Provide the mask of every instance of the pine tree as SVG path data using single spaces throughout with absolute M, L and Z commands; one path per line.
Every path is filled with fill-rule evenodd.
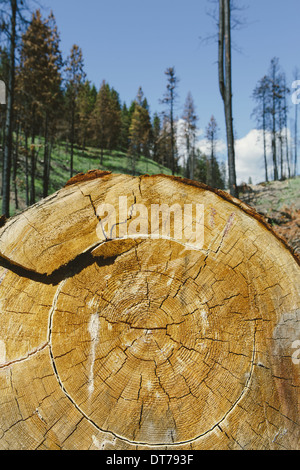
M 287 96 L 290 91 L 286 84 L 286 76 L 284 72 L 281 72 L 279 76 L 278 106 L 278 137 L 280 149 L 280 175 L 281 179 L 285 179 L 288 173 L 289 177 L 290 175 L 290 167 L 288 151 L 287 123 L 288 108 L 287 101 Z M 285 170 L 284 159 L 286 164 L 287 174 L 286 174 Z
M 74 177 L 73 176 L 74 144 L 75 144 L 75 134 L 77 130 L 78 118 L 78 105 L 79 95 L 84 83 L 85 75 L 82 51 L 78 45 L 74 44 L 71 49 L 70 55 L 68 56 L 65 69 L 67 81 L 66 90 L 66 97 L 68 121 L 70 125 L 69 132 L 70 148 L 71 146 L 70 155 L 70 178 Z
M 216 145 L 218 129 L 218 126 L 214 116 L 212 115 L 210 120 L 206 129 L 206 139 L 208 140 L 210 147 L 210 157 L 208 163 L 208 173 L 207 184 L 211 186 L 218 186 L 218 167 L 216 157 Z
M 172 170 L 172 174 L 175 175 L 176 165 L 176 150 L 175 127 L 175 118 L 174 113 L 175 105 L 177 97 L 177 89 L 179 81 L 176 75 L 175 69 L 174 67 L 170 67 L 166 69 L 165 74 L 167 77 L 167 89 L 163 99 L 161 100 L 161 104 L 165 104 L 167 106 L 167 110 L 165 116 L 168 116 L 170 128 L 170 136 L 171 142 L 170 155 L 168 155 L 167 163 L 168 167 Z
M 186 143 L 187 159 L 186 172 L 186 176 L 191 179 L 194 179 L 195 157 L 195 146 L 196 136 L 197 122 L 198 118 L 195 111 L 195 107 L 193 99 L 191 93 L 189 92 L 185 101 L 184 110 L 182 118 L 184 121 L 184 132 Z
M 198 149 L 195 153 L 195 180 L 199 181 L 205 184 L 210 185 L 211 172 L 210 170 L 211 160 L 211 156 L 207 156 Z M 225 162 L 218 162 L 214 156 L 213 161 L 213 170 L 214 180 L 213 187 L 220 189 L 226 189 L 226 181 L 227 177 L 226 172 L 226 166 Z
M 141 106 L 136 105 L 132 116 L 129 131 L 129 145 L 128 154 L 131 160 L 132 174 L 135 175 L 136 167 L 136 162 L 139 158 L 141 154 L 141 139 L 142 135 L 141 114 Z
M 8 51 L 5 47 L 1 48 L 0 46 L 0 80 L 2 80 L 6 85 L 8 82 L 9 70 L 9 66 Z M 2 161 L 1 159 L 2 163 L 4 159 L 3 157 L 5 144 L 5 125 L 6 117 L 5 108 L 4 106 L 0 106 L 0 125 L 1 133 L 0 140 L 2 144 L 1 147 L 1 155 Z M 7 87 L 5 87 L 6 89 L 5 102 L 7 102 Z M 2 178 L 4 179 L 3 176 L 2 174 Z
M 148 104 L 145 98 L 141 86 L 138 91 L 135 104 L 133 113 L 131 119 L 131 124 L 129 130 L 129 138 L 130 142 L 129 147 L 129 153 L 132 159 L 132 169 L 134 175 L 135 171 L 136 160 L 143 154 L 149 158 L 149 148 L 150 144 L 152 127 Z
M 131 121 L 131 116 L 126 104 L 125 102 L 122 107 L 121 116 L 121 121 L 120 142 L 120 148 L 123 152 L 127 152 L 129 148 L 129 132 Z
M 95 107 L 91 116 L 91 128 L 92 130 L 94 143 L 100 148 L 101 153 L 100 164 L 103 165 L 104 150 L 107 149 L 112 150 L 113 148 L 117 148 L 120 136 L 121 124 L 121 107 L 118 94 L 114 89 L 111 89 L 109 85 L 104 81 L 103 81 L 96 100 Z
M 90 122 L 90 118 L 95 107 L 97 96 L 97 91 L 95 85 L 91 85 L 90 81 L 86 80 L 83 85 L 80 89 L 78 97 L 78 115 L 79 119 L 78 130 L 78 137 L 83 150 L 86 148 L 87 142 L 90 137 L 91 131 Z
M 110 122 L 110 101 L 109 97 L 110 93 L 109 85 L 103 81 L 97 97 L 94 110 L 91 117 L 91 125 L 93 133 L 94 139 L 95 144 L 100 147 L 101 153 L 100 165 L 103 166 L 103 159 L 104 149 L 108 147 L 108 143 L 110 130 L 109 128 Z
M 121 125 L 121 104 L 119 94 L 113 87 L 110 90 L 110 97 L 111 123 L 110 125 L 111 131 L 109 136 L 108 147 L 109 150 L 118 149 L 120 141 Z
M 161 163 L 160 147 L 161 129 L 161 120 L 157 113 L 155 113 L 153 117 L 152 130 L 152 157 L 155 162 Z
M 195 164 L 194 176 L 196 181 L 199 181 L 205 184 L 207 184 L 208 172 L 208 159 L 206 155 L 199 150 L 201 149 L 197 149 L 196 153 Z
M 274 181 L 285 177 L 284 170 L 284 141 L 286 146 L 287 144 L 286 136 L 284 137 L 283 131 L 287 126 L 287 114 L 288 110 L 286 97 L 289 92 L 289 90 L 286 85 L 286 80 L 285 75 L 279 63 L 279 59 L 275 56 L 271 61 L 268 78 L 270 84 L 269 89 L 269 110 L 271 122 L 272 148 L 273 165 L 274 175 Z M 286 161 L 289 173 L 290 173 L 289 164 L 289 157 L 286 149 Z M 277 139 L 279 143 L 279 147 L 277 144 Z
M 159 142 L 159 151 L 160 161 L 162 165 L 168 168 L 169 168 L 170 160 L 170 155 L 172 155 L 172 147 L 171 134 L 169 117 L 165 115 L 164 114 L 162 119 L 161 126 L 161 130 Z
M 278 78 L 279 70 L 279 62 L 278 58 L 274 57 L 271 61 L 269 73 L 270 89 L 270 111 L 272 122 L 272 149 L 273 165 L 274 179 L 275 181 L 279 179 L 278 165 L 277 156 L 277 145 L 276 141 L 278 125 L 277 115 L 278 109 L 279 83 L 279 76 Z
M 52 11 L 45 22 L 47 28 L 48 36 L 46 39 L 47 47 L 47 67 L 45 68 L 44 83 L 44 151 L 43 174 L 43 198 L 47 197 L 48 195 L 50 176 L 51 148 L 51 139 L 52 141 L 56 130 L 56 124 L 62 104 L 62 97 L 61 86 L 62 80 L 61 71 L 63 64 L 62 56 L 59 45 L 60 39 L 56 24 L 55 18 Z
M 18 0 L 11 0 L 7 3 L 10 14 L 9 21 L 9 29 L 10 45 L 8 59 L 8 77 L 7 86 L 8 90 L 7 95 L 7 106 L 5 126 L 4 152 L 3 163 L 3 174 L 2 189 L 3 193 L 2 204 L 2 214 L 9 218 L 10 212 L 10 190 L 11 168 L 12 156 L 13 134 L 13 117 L 14 99 L 15 77 L 15 63 L 16 45 L 17 23 Z
M 269 181 L 267 158 L 267 132 L 269 131 L 271 135 L 271 143 L 274 180 L 285 177 L 284 164 L 285 159 L 289 176 L 291 174 L 287 133 L 287 116 L 288 112 L 287 97 L 289 90 L 286 85 L 286 78 L 279 64 L 279 60 L 275 57 L 271 61 L 268 75 L 265 75 L 258 83 L 253 92 L 252 97 L 257 104 L 253 111 L 252 115 L 256 120 L 258 128 L 263 130 L 263 135 L 264 160 L 265 168 L 265 180 Z
M 269 180 L 268 173 L 267 150 L 267 142 L 266 135 L 267 131 L 270 127 L 269 99 L 270 89 L 270 83 L 269 78 L 265 75 L 258 83 L 253 92 L 252 97 L 257 104 L 252 114 L 256 119 L 257 125 L 259 129 L 262 129 L 263 133 L 263 151 L 264 155 L 265 177 L 265 181 L 268 182 Z
M 60 70 L 62 66 L 62 60 L 59 48 L 59 36 L 55 24 L 55 19 L 52 12 L 46 20 L 42 19 L 41 13 L 38 9 L 33 15 L 27 30 L 23 36 L 20 57 L 20 66 L 18 70 L 18 90 L 21 106 L 20 112 L 24 119 L 22 125 L 24 129 L 26 142 L 31 137 L 30 152 L 30 204 L 34 203 L 36 198 L 35 191 L 35 179 L 37 160 L 37 148 L 35 142 L 36 135 L 43 135 L 45 139 L 44 152 L 44 181 L 43 196 L 47 196 L 48 190 L 50 165 L 49 134 L 54 131 L 58 108 L 61 102 L 61 77 Z
M 288 115 L 289 109 L 288 104 L 287 97 L 291 90 L 287 87 L 286 82 L 286 77 L 284 74 L 284 80 L 283 87 L 284 91 L 283 102 L 283 113 L 284 115 L 283 120 L 283 124 L 285 131 L 285 137 L 286 155 L 286 159 L 288 174 L 288 178 L 292 177 L 291 176 L 291 166 L 289 150 L 288 128 Z

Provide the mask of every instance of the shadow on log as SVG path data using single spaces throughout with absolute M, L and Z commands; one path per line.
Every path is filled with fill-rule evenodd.
M 6 222 L 0 230 L 0 450 L 78 450 L 97 449 L 108 450 L 299 449 L 300 323 L 300 261 L 292 250 L 253 209 L 228 194 L 188 180 L 160 175 L 136 177 L 97 172 L 76 176 L 61 190 Z

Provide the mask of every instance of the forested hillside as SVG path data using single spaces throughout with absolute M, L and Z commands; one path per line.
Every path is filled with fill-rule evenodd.
M 45 19 L 40 10 L 35 10 L 28 24 L 21 24 L 22 34 L 14 37 L 14 44 L 9 40 L 10 46 L 15 47 L 15 63 L 12 95 L 7 88 L 8 97 L 6 111 L 1 113 L 2 191 L 2 212 L 8 216 L 57 190 L 75 173 L 97 168 L 136 175 L 143 173 L 161 173 L 185 176 L 225 188 L 226 172 L 219 164 L 215 155 L 207 156 L 196 150 L 196 117 L 192 96 L 188 95 L 185 106 L 183 118 L 187 125 L 183 127 L 184 145 L 179 149 L 177 144 L 178 120 L 174 108 L 178 80 L 173 66 L 165 71 L 166 91 L 161 100 L 161 111 L 152 113 L 141 85 L 130 103 L 123 102 L 117 90 L 99 76 L 99 87 L 89 80 L 85 73 L 83 53 L 79 45 L 73 44 L 68 57 L 63 57 L 60 48 L 60 38 L 53 12 Z M 0 75 L 8 84 L 11 76 L 11 48 L 1 48 Z M 13 99 L 12 115 L 8 116 L 10 99 Z M 8 119 L 11 127 L 8 132 Z
M 148 457 L 151 465 L 188 464 L 200 468 L 199 450 L 300 450 L 299 432 L 300 346 L 300 179 L 298 169 L 298 106 L 300 102 L 300 74 L 294 49 L 299 33 L 299 0 L 248 2 L 241 0 L 150 0 L 109 0 L 0 0 L 0 450 L 106 450 L 98 455 L 105 465 L 126 464 L 142 468 Z

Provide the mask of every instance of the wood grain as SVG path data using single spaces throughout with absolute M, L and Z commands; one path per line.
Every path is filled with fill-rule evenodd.
M 300 262 L 292 251 L 250 207 L 224 193 L 190 181 L 161 175 L 138 177 L 92 172 L 74 178 L 61 190 L 8 221 L 0 230 L 0 449 L 86 450 L 201 449 L 299 449 L 299 401 L 300 365 L 293 361 L 294 346 L 300 338 Z M 179 240 L 172 220 L 170 237 L 151 237 L 151 233 L 124 239 L 99 239 L 103 222 L 98 209 L 104 203 L 116 208 L 117 228 L 122 230 L 134 223 L 142 204 L 149 212 L 153 204 L 173 206 L 199 205 L 203 207 L 203 245 L 192 246 L 186 236 Z M 127 198 L 127 218 L 120 214 L 119 197 Z

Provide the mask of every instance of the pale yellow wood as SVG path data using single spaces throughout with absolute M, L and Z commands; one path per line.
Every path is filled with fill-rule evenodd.
M 224 193 L 190 181 L 158 175 L 135 178 L 129 176 L 90 172 L 76 177 L 64 188 L 7 222 L 0 233 L 0 449 L 86 450 L 201 449 L 299 449 L 299 440 L 300 332 L 300 262 L 290 249 L 250 207 Z M 202 206 L 204 213 L 196 229 L 203 225 L 203 244 L 192 244 L 187 229 L 181 239 L 176 232 L 175 215 L 169 237 L 152 237 L 150 213 L 154 204 Z M 101 204 L 109 204 L 116 209 L 117 223 L 111 230 L 143 228 L 136 236 L 123 239 L 108 239 Z M 119 204 L 125 196 L 127 205 L 126 218 Z

